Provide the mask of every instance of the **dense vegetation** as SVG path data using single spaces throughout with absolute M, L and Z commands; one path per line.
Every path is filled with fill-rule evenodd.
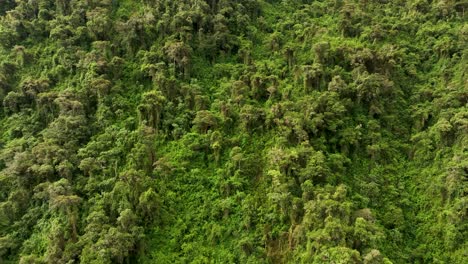
M 466 17 L 468 2 L 461 0 L 236 0 L 0 0 L 0 141 L 0 263 L 468 263 L 468 136 L 468 28 Z

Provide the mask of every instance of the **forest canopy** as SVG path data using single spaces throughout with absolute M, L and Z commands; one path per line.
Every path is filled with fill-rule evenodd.
M 468 263 L 468 48 L 467 2 L 463 0 L 175 0 L 0 0 L 0 263 L 40 264 L 45 263 L 348 263 Z

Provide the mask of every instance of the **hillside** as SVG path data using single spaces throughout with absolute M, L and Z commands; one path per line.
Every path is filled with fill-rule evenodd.
M 466 0 L 235 0 L 0 0 L 0 125 L 0 263 L 92 263 L 96 264 L 163 263 L 455 263 L 468 263 L 468 29 Z

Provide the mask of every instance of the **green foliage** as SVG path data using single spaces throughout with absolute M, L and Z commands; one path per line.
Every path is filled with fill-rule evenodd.
M 468 169 L 467 52 L 468 32 L 465 1 L 364 1 L 190 0 L 182 1 L 160 0 L 129 1 L 93 0 L 0 0 L 0 251 L 0 263 L 404 263 L 467 263 L 467 173 Z

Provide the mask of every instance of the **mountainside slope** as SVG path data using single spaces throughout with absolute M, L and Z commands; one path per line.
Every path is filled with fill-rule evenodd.
M 138 0 L 0 0 L 0 130 L 0 263 L 468 263 L 467 242 L 468 104 L 468 27 L 466 21 L 467 1 L 454 0 L 424 1 L 347 0 L 343 1 L 280 0 Z

